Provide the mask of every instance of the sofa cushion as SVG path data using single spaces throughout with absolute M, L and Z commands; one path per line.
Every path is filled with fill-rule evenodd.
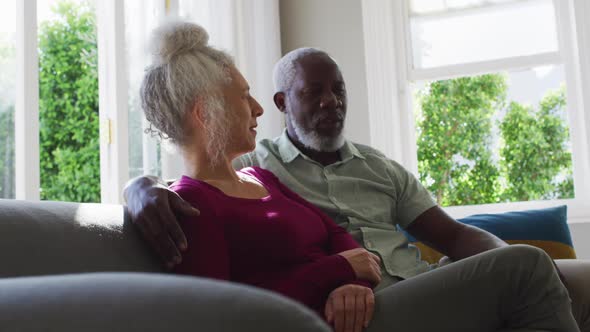
M 0 200 L 0 277 L 58 274 L 85 272 L 120 271 L 139 272 L 162 272 L 161 264 L 144 243 L 128 217 L 123 206 L 102 204 L 54 202 L 45 201 L 37 202 L 13 200 Z
M 567 221 L 567 206 L 559 206 L 550 208 L 494 214 L 480 214 L 458 219 L 460 222 L 483 229 L 495 235 L 510 244 L 529 244 L 543 249 L 554 259 L 565 259 L 576 258 Z M 422 259 L 432 263 L 436 262 L 443 256 L 439 252 L 409 236 L 410 242 L 420 248 Z
M 34 332 L 43 331 L 76 332 L 115 332 L 119 331 L 134 332 L 183 331 L 220 332 L 240 331 L 245 332 L 277 331 L 284 332 L 330 332 L 329 326 L 309 309 L 298 303 L 275 293 L 243 285 L 194 277 L 137 273 L 86 273 L 70 275 L 5 278 L 0 280 L 0 319 L 2 331 Z

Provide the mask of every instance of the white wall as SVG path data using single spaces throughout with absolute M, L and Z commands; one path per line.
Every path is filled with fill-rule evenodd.
M 348 112 L 346 126 L 347 137 L 356 142 L 370 145 L 370 136 L 366 82 L 362 13 L 361 0 L 280 0 L 281 40 L 283 54 L 298 47 L 309 46 L 319 47 L 326 51 L 338 61 L 346 81 L 349 98 Z M 580 223 L 576 222 L 570 224 L 574 245 L 579 258 L 590 259 L 590 223 Z
M 335 58 L 341 69 L 347 86 L 348 100 L 347 117 L 345 131 L 348 139 L 363 144 L 370 144 L 369 120 L 367 111 L 368 105 L 367 99 L 364 50 L 361 5 L 361 0 L 280 0 L 281 41 L 283 54 L 300 47 L 308 46 L 321 48 Z

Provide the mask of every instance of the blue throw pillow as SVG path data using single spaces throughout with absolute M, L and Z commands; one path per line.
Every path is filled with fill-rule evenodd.
M 535 210 L 519 211 L 496 214 L 480 214 L 466 217 L 457 220 L 463 223 L 481 228 L 495 235 L 504 240 L 526 240 L 555 241 L 573 247 L 570 231 L 567 222 L 567 205 L 555 207 Z
M 554 259 L 568 258 L 575 258 L 575 253 L 569 228 L 567 224 L 567 206 L 561 206 L 542 209 L 492 214 L 482 214 L 474 215 L 459 219 L 460 222 L 483 229 L 497 236 L 501 239 L 511 244 L 527 244 L 539 247 L 543 249 Z M 435 252 L 428 252 L 434 249 L 429 248 L 412 237 L 408 236 L 409 240 L 421 249 L 423 257 L 429 257 L 433 260 L 439 257 L 440 253 Z

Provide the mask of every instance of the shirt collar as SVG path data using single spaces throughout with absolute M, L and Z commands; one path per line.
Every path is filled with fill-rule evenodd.
M 287 130 L 284 128 L 283 132 L 279 138 L 277 143 L 279 152 L 282 160 L 285 163 L 289 163 L 294 160 L 297 156 L 301 155 L 303 157 L 309 159 L 292 143 L 287 134 Z M 360 152 L 354 144 L 346 140 L 343 146 L 340 151 L 342 162 L 345 162 L 355 157 L 362 159 L 366 159 Z
M 299 154 L 303 155 L 296 146 L 292 143 L 287 134 L 287 130 L 285 128 L 278 140 L 278 149 L 283 162 L 285 163 L 289 163 L 296 158 Z

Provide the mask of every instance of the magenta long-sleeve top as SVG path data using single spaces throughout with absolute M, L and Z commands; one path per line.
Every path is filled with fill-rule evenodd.
M 306 305 L 323 316 L 323 310 L 329 292 L 342 285 L 351 283 L 371 287 L 370 283 L 357 279 L 351 264 L 337 253 L 359 247 L 352 237 L 322 212 L 283 185 L 271 172 L 256 167 L 242 169 L 241 172 L 257 179 L 268 190 L 268 196 L 258 199 L 237 198 L 226 195 L 219 189 L 207 183 L 184 176 L 170 187 L 185 200 L 201 210 L 200 216 L 182 219 L 181 225 L 188 242 L 188 249 L 183 254 L 183 262 L 174 269 L 179 273 L 243 283 L 278 292 Z

